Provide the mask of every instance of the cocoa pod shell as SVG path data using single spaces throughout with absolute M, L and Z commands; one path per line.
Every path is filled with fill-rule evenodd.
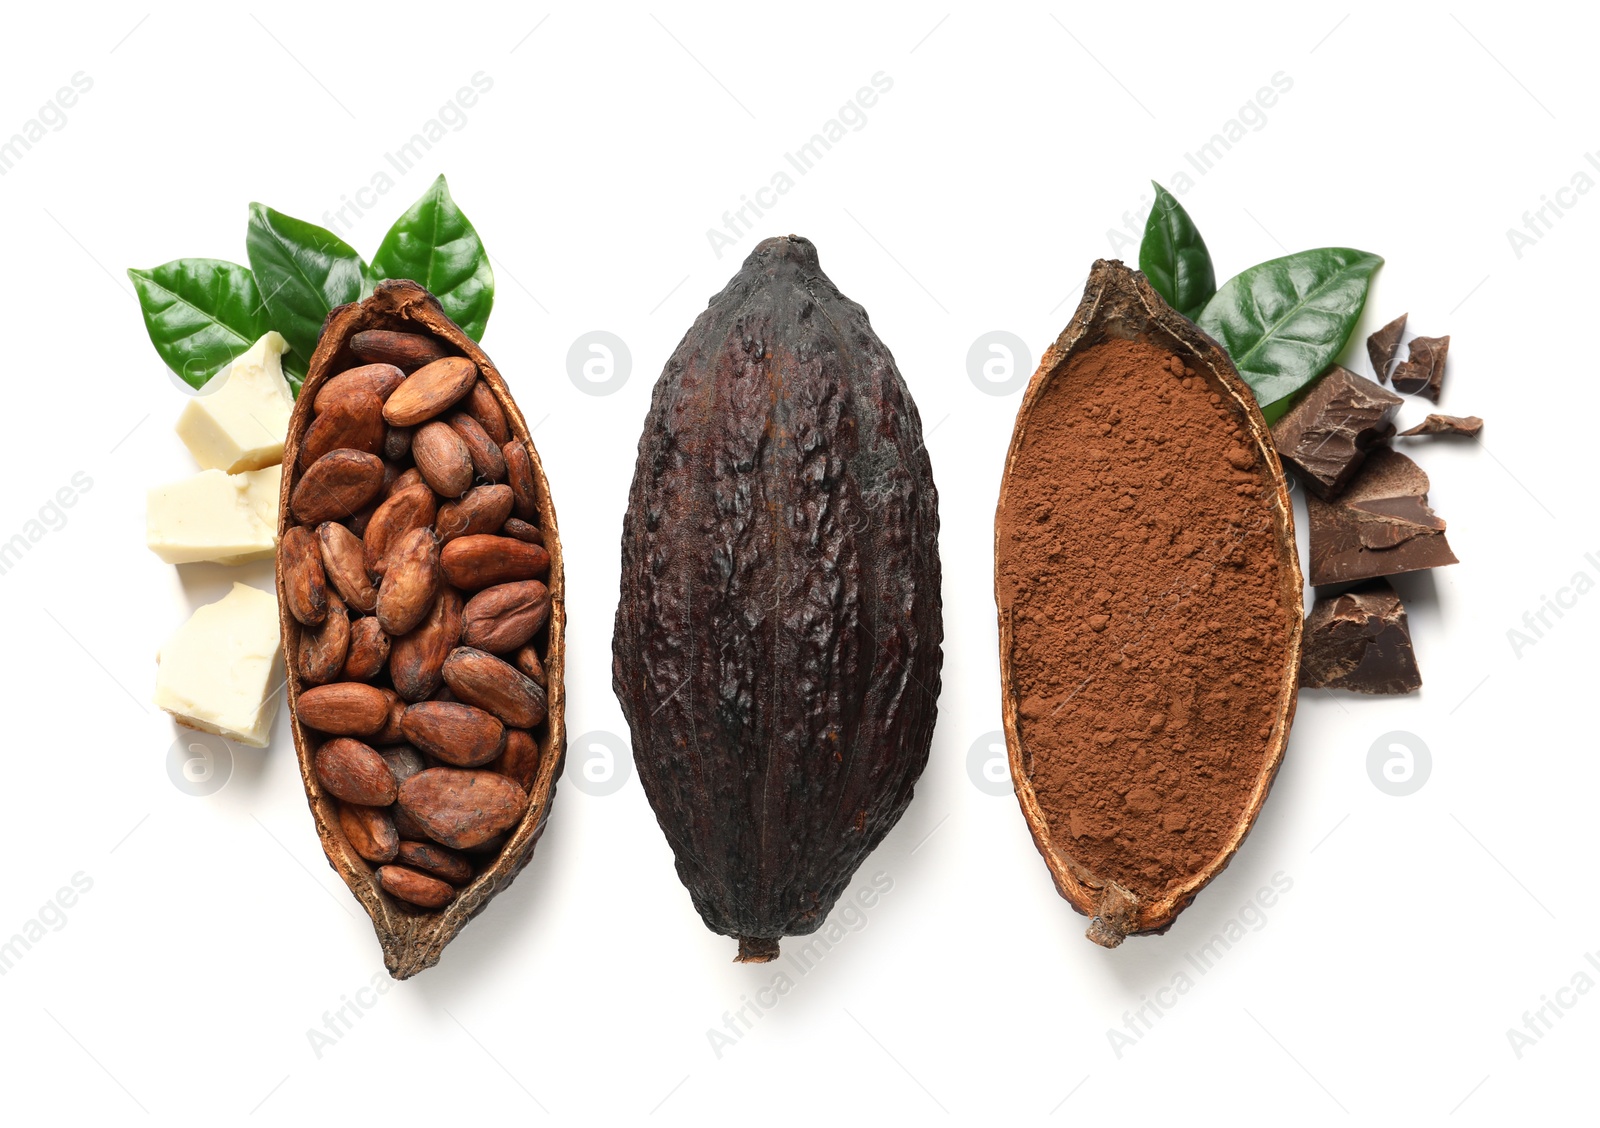
M 528 472 L 522 480 L 527 511 L 518 516 L 541 528 L 551 560 L 545 582 L 549 589 L 541 654 L 548 673 L 547 718 L 538 728 L 539 766 L 531 788 L 524 792 L 504 776 L 488 775 L 510 791 L 509 823 L 474 844 L 475 851 L 497 846 L 492 853 L 474 854 L 477 875 L 430 911 L 383 891 L 382 880 L 354 849 L 342 827 L 338 801 L 322 791 L 314 776 L 314 752 L 323 739 L 302 720 L 302 700 L 320 689 L 376 693 L 375 707 L 361 722 L 375 732 L 348 734 L 373 744 L 398 743 L 405 704 L 390 690 L 356 681 L 311 688 L 292 669 L 288 675 L 290 721 L 307 798 L 324 851 L 337 872 L 372 918 L 387 968 L 395 978 L 407 978 L 432 965 L 463 926 L 523 869 L 546 825 L 565 750 L 564 695 L 565 613 L 561 542 L 547 481 L 525 421 L 494 362 L 443 313 L 436 299 L 412 281 L 381 281 L 368 299 L 334 309 L 328 316 L 291 418 L 286 441 L 278 533 L 297 523 L 321 523 L 294 519 L 290 502 L 301 479 L 300 447 L 314 414 L 315 397 L 332 378 L 363 363 L 390 363 L 410 374 L 448 354 L 470 359 L 478 374 L 462 404 L 493 438 L 499 438 L 478 402 L 480 384 L 505 421 L 507 440 L 522 443 Z M 295 652 L 303 626 L 287 611 L 279 575 L 280 622 L 286 654 Z M 413 841 L 432 836 L 398 804 L 391 810 L 396 832 Z M 389 663 L 392 676 L 407 641 L 426 629 L 425 625 L 392 642 Z M 391 494 L 420 483 L 421 476 L 408 469 L 391 483 Z M 320 519 L 338 521 L 356 514 L 382 494 Z M 383 465 L 375 457 L 374 494 L 383 489 Z M 460 640 L 450 636 L 438 655 L 438 666 Z M 424 769 L 400 784 L 406 788 L 433 771 L 460 769 Z M 459 594 L 454 596 L 457 622 L 462 614 Z
M 495 654 L 509 653 L 526 644 L 556 614 L 556 606 L 546 585 L 537 579 L 493 586 L 477 593 L 464 605 L 460 644 Z
M 478 591 L 488 587 L 543 577 L 548 567 L 548 554 L 542 545 L 532 544 L 514 538 L 480 534 L 458 537 L 443 547 L 440 554 L 440 567 L 447 582 L 464 591 Z
M 943 661 L 937 497 L 917 410 L 892 358 L 861 307 L 843 296 L 821 270 L 813 244 L 792 235 L 761 242 L 687 333 L 658 379 L 639 448 L 622 538 L 621 594 L 614 633 L 614 689 L 629 723 L 638 776 L 676 857 L 677 871 L 708 928 L 739 939 L 742 961 L 774 959 L 780 938 L 818 930 L 858 867 L 901 817 L 928 758 Z
M 402 734 L 417 749 L 449 765 L 465 768 L 482 766 L 499 756 L 505 744 L 505 725 L 493 714 L 469 704 L 431 700 L 410 705 L 402 721 Z
M 1091 917 L 1087 937 L 1104 947 L 1116 947 L 1127 935 L 1164 932 L 1197 894 L 1228 864 L 1256 819 L 1281 762 L 1296 704 L 1302 628 L 1302 580 L 1296 551 L 1289 489 L 1271 435 L 1253 396 L 1224 349 L 1165 303 L 1143 276 L 1116 260 L 1095 262 L 1074 317 L 1041 359 L 1020 404 L 1002 479 L 995 536 L 995 593 L 999 624 L 1003 724 L 1014 788 L 1026 821 L 1059 893 L 1080 913 Z M 1046 763 L 1053 750 L 1040 740 L 1028 740 L 1017 684 L 1017 662 L 1033 624 L 1014 615 L 1015 581 L 1010 542 L 998 533 L 1013 501 L 1021 481 L 1039 472 L 1027 455 L 1030 434 L 1066 424 L 1055 405 L 1067 401 L 1045 394 L 1066 375 L 1075 354 L 1111 339 L 1147 341 L 1180 357 L 1239 430 L 1238 444 L 1251 455 L 1264 489 L 1249 488 L 1277 548 L 1277 590 L 1264 593 L 1282 608 L 1283 667 L 1271 729 L 1258 746 L 1227 748 L 1227 757 L 1251 757 L 1256 766 L 1253 788 L 1239 799 L 1240 817 L 1218 851 L 1157 892 L 1135 890 L 1132 877 L 1094 872 L 1075 855 L 1077 833 L 1048 819 L 1034 781 L 1034 765 Z M 1131 443 L 1139 436 L 1136 410 L 1119 425 Z M 1208 403 L 1200 426 L 1218 427 L 1216 407 Z M 1081 698 L 1073 701 L 1074 710 L 1092 707 Z M 1059 592 L 1062 607 L 1075 595 Z M 1127 693 L 1143 692 L 1132 682 Z
M 447 586 L 437 596 L 426 618 L 414 630 L 392 642 L 389 662 L 391 679 L 399 696 L 408 702 L 418 702 L 434 694 L 442 683 L 442 667 L 449 654 L 459 643 L 463 628 L 463 602 L 459 593 Z

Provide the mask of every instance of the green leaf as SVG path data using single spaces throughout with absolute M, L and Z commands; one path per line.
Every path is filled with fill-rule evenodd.
M 1237 275 L 1222 286 L 1197 318 L 1198 326 L 1222 344 L 1253 391 L 1269 423 L 1282 416 L 1294 395 L 1326 370 L 1345 345 L 1362 312 L 1373 274 L 1384 261 L 1377 255 L 1349 248 L 1319 248 L 1264 262 Z
M 198 388 L 271 328 L 251 271 L 240 264 L 214 259 L 190 258 L 175 260 L 148 270 L 128 269 L 151 341 L 163 361 L 189 385 Z
M 441 174 L 422 197 L 391 227 L 373 260 L 372 273 L 377 279 L 408 278 L 421 284 L 438 298 L 445 312 L 474 340 L 481 339 L 493 304 L 494 280 L 489 258 L 473 226 L 456 205 Z
M 1152 181 L 1157 196 L 1146 225 L 1139 256 L 1139 266 L 1153 287 L 1171 306 L 1190 319 L 1196 318 L 1216 291 L 1215 276 L 1212 261 L 1203 239 L 1187 213 L 1178 201 L 1158 183 Z
M 365 267 L 356 251 L 328 230 L 281 213 L 257 203 L 251 203 L 246 251 L 273 327 L 284 336 L 300 363 L 309 361 L 329 310 L 360 298 Z

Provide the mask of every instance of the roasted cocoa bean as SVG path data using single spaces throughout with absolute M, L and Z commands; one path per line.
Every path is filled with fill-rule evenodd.
M 302 724 L 331 735 L 372 736 L 382 731 L 388 720 L 390 711 L 390 696 L 381 688 L 354 682 L 341 682 L 305 688 L 298 696 L 295 713 Z
M 413 372 L 388 398 L 383 407 L 383 417 L 390 425 L 411 427 L 435 418 L 466 395 L 478 378 L 477 367 L 466 357 L 445 357 L 432 362 Z
M 465 411 L 456 411 L 449 414 L 445 420 L 456 432 L 466 446 L 476 475 L 489 482 L 498 482 L 504 479 L 506 471 L 504 457 L 501 451 L 474 416 Z
M 384 480 L 384 464 L 376 455 L 353 449 L 336 449 L 322 456 L 304 471 L 290 495 L 290 510 L 300 523 L 314 526 L 323 522 L 351 516 L 375 497 Z
M 442 545 L 460 537 L 493 533 L 507 522 L 513 503 L 512 491 L 506 485 L 485 485 L 474 488 L 457 501 L 447 502 L 439 507 L 435 525 Z
M 516 824 L 527 810 L 528 796 L 515 782 L 496 772 L 450 768 L 430 768 L 412 777 L 399 787 L 398 805 L 425 827 L 429 838 L 451 848 L 469 849 L 485 842 Z
M 351 623 L 349 629 L 349 646 L 343 670 L 343 680 L 371 681 L 383 671 L 391 648 L 391 637 L 383 630 L 380 621 L 370 615 Z
M 300 448 L 299 463 L 302 468 L 308 467 L 330 452 L 339 449 L 351 449 L 377 455 L 384 449 L 385 425 L 382 418 L 382 400 L 368 387 L 355 387 L 336 398 L 327 410 L 321 410 L 309 428 Z
M 462 615 L 461 644 L 495 654 L 512 652 L 526 643 L 548 622 L 551 604 L 549 590 L 538 579 L 490 587 L 474 595 L 465 605 Z
M 376 607 L 377 591 L 367 573 L 364 561 L 364 542 L 347 528 L 335 522 L 323 522 L 317 529 L 322 565 L 328 581 L 348 605 L 363 613 L 370 614 Z
M 317 780 L 325 791 L 344 801 L 367 806 L 383 807 L 395 801 L 398 786 L 393 774 L 384 760 L 371 746 L 353 739 L 341 737 L 326 741 L 317 752 L 314 761 Z
M 496 758 L 504 748 L 506 726 L 494 715 L 470 704 L 433 700 L 410 705 L 402 721 L 402 733 L 413 746 L 443 762 L 458 767 L 479 767 Z
M 544 547 L 512 538 L 489 535 L 469 535 L 454 539 L 440 551 L 440 567 L 448 583 L 464 591 L 476 591 L 493 586 L 543 577 L 548 571 L 549 555 Z
M 381 330 L 365 330 L 354 334 L 349 341 L 350 352 L 358 359 L 368 362 L 392 364 L 408 374 L 447 355 L 446 347 L 431 336 L 415 333 Z
M 456 891 L 451 885 L 437 878 L 405 866 L 393 865 L 383 865 L 377 871 L 378 879 L 384 890 L 395 897 L 421 907 L 431 909 L 441 908 L 453 899 Z
M 537 496 L 533 466 L 527 450 L 519 440 L 512 440 L 502 445 L 502 455 L 506 464 L 506 479 L 514 494 L 514 514 L 518 519 L 528 522 L 535 522 L 538 517 Z
M 392 364 L 379 363 L 364 365 L 349 369 L 328 380 L 314 398 L 313 405 L 319 417 L 343 400 L 356 397 L 360 391 L 368 391 L 384 401 L 404 380 L 406 375 Z
M 493 391 L 482 379 L 475 382 L 464 403 L 464 410 L 474 417 L 496 446 L 503 446 L 511 437 L 504 412 Z
M 426 484 L 420 483 L 393 494 L 379 506 L 363 537 L 365 568 L 373 578 L 382 578 L 387 567 L 386 555 L 390 546 L 396 543 L 406 534 L 414 530 L 431 526 L 436 518 L 436 498 Z
M 530 645 L 523 645 L 516 650 L 511 660 L 518 670 L 541 686 L 546 686 L 546 675 L 544 667 L 536 648 Z
M 393 636 L 401 636 L 411 631 L 427 617 L 440 588 L 439 548 L 437 535 L 427 526 L 406 531 L 393 545 L 386 558 L 386 565 L 377 598 L 376 615 L 384 630 Z
M 546 701 L 543 687 L 500 658 L 476 648 L 462 647 L 451 652 L 442 669 L 443 677 L 459 700 L 489 711 L 510 727 L 529 728 L 543 720 L 546 712 Z
M 313 531 L 303 526 L 294 526 L 287 530 L 280 539 L 278 549 L 279 570 L 283 578 L 283 591 L 286 608 L 302 625 L 315 626 L 324 620 L 328 612 L 327 585 L 318 542 Z
M 295 668 L 303 680 L 312 685 L 321 685 L 339 680 L 347 659 L 351 637 L 351 627 L 344 604 L 335 593 L 327 593 L 328 611 L 322 623 L 314 627 L 302 627 L 295 653 Z
M 530 544 L 543 545 L 544 541 L 543 533 L 538 527 L 520 519 L 512 517 L 507 519 L 500 528 L 501 534 Z
M 459 593 L 447 586 L 437 596 L 425 620 L 411 632 L 392 642 L 389 663 L 391 679 L 398 694 L 408 702 L 419 702 L 438 691 L 442 683 L 442 667 L 449 654 L 461 640 L 463 625 L 463 602 Z
M 532 734 L 522 729 L 511 729 L 507 731 L 504 750 L 499 758 L 490 764 L 491 769 L 497 771 L 518 783 L 526 791 L 531 791 L 537 779 L 541 760 L 539 747 Z
M 359 856 L 370 862 L 384 863 L 396 859 L 400 845 L 400 839 L 393 820 L 386 809 L 345 803 L 340 805 L 339 822 L 347 840 Z
M 472 877 L 472 866 L 465 857 L 435 843 L 412 841 L 401 841 L 397 847 L 396 861 L 458 886 L 468 883 Z
M 458 432 L 445 422 L 436 420 L 422 425 L 413 433 L 411 454 L 424 481 L 443 498 L 456 498 L 467 492 L 473 483 L 474 469 L 470 451 Z

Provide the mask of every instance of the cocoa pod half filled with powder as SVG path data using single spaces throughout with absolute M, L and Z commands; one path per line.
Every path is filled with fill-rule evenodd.
M 860 306 L 842 296 L 823 272 L 811 242 L 792 236 L 764 240 L 690 328 L 658 380 L 641 442 L 623 530 L 621 592 L 614 637 L 614 688 L 628 720 L 640 781 L 675 854 L 677 869 L 708 929 L 737 938 L 743 963 L 774 959 L 781 937 L 817 931 L 859 865 L 897 822 L 928 759 L 940 682 L 942 630 L 936 494 L 916 408 L 892 359 Z
M 1113 948 L 1128 934 L 1162 932 L 1234 855 L 1261 808 L 1284 752 L 1295 705 L 1302 623 L 1301 584 L 1287 484 L 1261 413 L 1226 353 L 1120 261 L 1099 261 L 1091 271 L 1079 309 L 1034 373 L 1019 410 L 999 497 L 994 544 L 1004 723 L 1014 786 L 1031 831 L 1062 896 L 1091 919 L 1089 939 Z
M 389 972 L 401 980 L 437 963 L 443 948 L 527 863 L 546 823 L 564 751 L 564 625 L 562 550 L 549 488 L 526 424 L 497 368 L 426 290 L 411 281 L 381 282 L 371 297 L 330 312 L 288 427 L 279 522 L 278 587 L 292 729 L 306 793 L 328 861 L 372 916 Z M 479 601 L 515 604 L 520 615 L 476 649 L 467 648 L 468 608 Z M 508 536 L 513 490 L 499 483 L 509 456 L 521 469 L 522 515 Z M 522 649 L 530 652 L 537 680 L 509 663 Z

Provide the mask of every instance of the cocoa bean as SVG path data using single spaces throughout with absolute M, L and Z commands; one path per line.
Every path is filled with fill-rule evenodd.
M 413 433 L 411 454 L 425 482 L 437 493 L 446 498 L 456 498 L 467 492 L 473 481 L 474 469 L 470 451 L 458 432 L 445 422 L 436 420 L 422 425 Z
M 290 495 L 290 510 L 301 524 L 314 525 L 352 515 L 374 498 L 383 483 L 384 464 L 376 455 L 353 449 L 337 449 L 323 455 L 304 471 Z
M 347 659 L 351 637 L 351 627 L 344 604 L 335 593 L 327 593 L 328 611 L 322 623 L 315 627 L 301 627 L 295 651 L 295 668 L 303 680 L 312 685 L 321 685 L 339 680 Z
M 503 454 L 475 417 L 465 411 L 456 411 L 449 414 L 445 420 L 458 435 L 466 446 L 476 475 L 489 482 L 499 482 L 505 477 L 506 468 Z
M 413 465 L 404 470 L 394 481 L 386 484 L 381 494 L 381 498 L 385 500 L 406 489 L 426 485 L 419 471 Z M 409 457 L 409 441 L 406 455 Z
M 412 631 L 392 642 L 389 663 L 391 680 L 400 697 L 409 702 L 421 701 L 436 692 L 442 683 L 442 665 L 461 639 L 463 622 L 463 602 L 459 593 L 447 586 L 437 596 L 424 621 Z
M 321 560 L 320 549 L 314 533 L 304 526 L 296 526 L 287 530 L 280 539 L 278 549 L 279 570 L 283 580 L 283 593 L 286 606 L 295 619 L 304 625 L 313 626 L 322 622 L 328 613 L 326 578 Z
M 392 495 L 378 507 L 363 539 L 363 551 L 366 570 L 374 578 L 381 578 L 387 567 L 386 555 L 390 546 L 415 529 L 430 527 L 436 518 L 436 498 L 425 484 L 419 483 Z
M 466 357 L 445 357 L 434 361 L 413 372 L 389 397 L 383 407 L 383 418 L 392 425 L 410 427 L 435 418 L 469 393 L 478 376 L 477 367 Z
M 344 803 L 339 806 L 339 822 L 347 840 L 356 853 L 367 861 L 382 863 L 394 860 L 399 852 L 400 840 L 393 821 L 386 811 L 375 807 Z
M 506 464 L 506 479 L 514 494 L 514 514 L 518 519 L 528 522 L 536 522 L 538 515 L 537 495 L 532 461 L 525 446 L 518 440 L 512 440 L 502 445 L 502 455 Z
M 512 491 L 506 485 L 485 485 L 474 488 L 457 501 L 446 502 L 439 507 L 435 525 L 442 545 L 462 536 L 492 533 L 507 522 L 513 503 Z
M 391 895 L 418 906 L 430 909 L 441 908 L 450 902 L 455 894 L 454 888 L 446 882 L 408 867 L 395 865 L 383 865 L 376 872 L 382 888 Z
M 385 363 L 363 365 L 349 369 L 330 379 L 323 385 L 313 400 L 313 409 L 319 414 L 329 411 L 338 401 L 357 396 L 360 391 L 369 391 L 383 401 L 405 380 L 405 374 L 396 366 Z
M 388 712 L 382 728 L 370 738 L 373 745 L 385 745 L 398 744 L 404 740 L 401 725 L 407 703 L 392 690 L 383 689 Z
M 497 446 L 501 446 L 511 438 L 504 411 L 494 393 L 485 381 L 480 379 L 475 382 L 464 403 L 464 409 L 477 420 L 484 431 Z
M 397 833 L 402 840 L 421 840 L 428 838 L 428 831 L 426 826 L 409 814 L 397 804 L 388 809 Z
M 349 606 L 369 615 L 376 607 L 377 591 L 367 573 L 364 561 L 364 546 L 362 540 L 344 526 L 334 522 L 323 522 L 317 529 L 322 565 L 327 578 L 337 592 Z
M 354 739 L 339 737 L 325 742 L 316 754 L 314 762 L 317 780 L 325 791 L 346 802 L 369 806 L 383 807 L 395 801 L 398 786 L 393 774 L 382 757 L 370 746 Z
M 531 544 L 544 546 L 544 539 L 542 531 L 536 526 L 512 516 L 504 522 L 500 530 L 501 534 Z
M 440 588 L 439 540 L 431 528 L 421 527 L 406 532 L 392 546 L 378 593 L 376 615 L 384 630 L 393 636 L 401 636 L 411 631 L 427 617 Z
M 460 700 L 492 713 L 508 726 L 529 728 L 543 720 L 546 713 L 546 701 L 543 687 L 500 658 L 475 648 L 461 647 L 451 652 L 442 669 L 443 678 Z
M 411 704 L 402 720 L 402 732 L 408 741 L 422 751 L 448 764 L 458 767 L 477 767 L 487 763 L 499 755 L 505 743 L 505 726 L 498 718 L 486 711 L 469 704 L 434 700 Z
M 399 806 L 425 827 L 429 838 L 446 846 L 458 849 L 468 849 L 481 844 L 518 823 L 528 808 L 528 796 L 515 782 L 500 774 L 482 770 L 462 770 L 454 768 L 430 768 L 412 777 L 399 787 Z
M 395 860 L 457 886 L 467 884 L 472 878 L 472 867 L 466 858 L 443 846 L 429 842 L 401 841 L 398 847 Z
M 299 465 L 305 469 L 333 450 L 350 449 L 375 454 L 382 452 L 385 428 L 381 414 L 383 403 L 370 388 L 358 387 L 334 399 L 326 410 L 320 410 L 308 429 L 300 448 Z
M 546 675 L 544 667 L 536 648 L 530 645 L 524 645 L 517 649 L 512 658 L 512 662 L 518 670 L 541 686 L 546 686 Z
M 321 732 L 334 735 L 371 736 L 383 730 L 390 713 L 390 697 L 380 688 L 357 682 L 339 682 L 305 689 L 297 697 L 296 714 L 301 723 Z
M 550 559 L 548 551 L 541 545 L 531 544 L 513 538 L 479 534 L 459 537 L 444 546 L 440 554 L 440 567 L 448 583 L 465 591 L 478 591 L 487 587 L 542 577 L 547 573 Z
M 497 655 L 511 652 L 528 642 L 548 621 L 550 610 L 550 595 L 545 585 L 536 579 L 487 588 L 473 596 L 463 608 L 460 643 Z
M 391 646 L 390 636 L 383 630 L 379 620 L 371 616 L 358 619 L 350 625 L 349 645 L 343 671 L 343 680 L 370 681 L 378 676 L 383 670 L 388 658 Z
M 526 791 L 531 792 L 537 779 L 541 760 L 540 750 L 532 734 L 522 729 L 509 729 L 506 735 L 505 747 L 500 757 L 489 765 L 491 769 L 500 772 L 513 780 Z
M 365 330 L 354 334 L 349 341 L 350 352 L 358 359 L 371 363 L 390 363 L 408 374 L 448 354 L 445 346 L 430 336 L 422 334 L 382 330 Z
M 383 455 L 385 459 L 397 461 L 407 458 L 410 453 L 412 433 L 412 429 L 387 426 L 383 447 Z
M 402 783 L 428 766 L 422 754 L 415 748 L 406 743 L 377 748 L 378 753 L 394 775 L 398 783 Z

